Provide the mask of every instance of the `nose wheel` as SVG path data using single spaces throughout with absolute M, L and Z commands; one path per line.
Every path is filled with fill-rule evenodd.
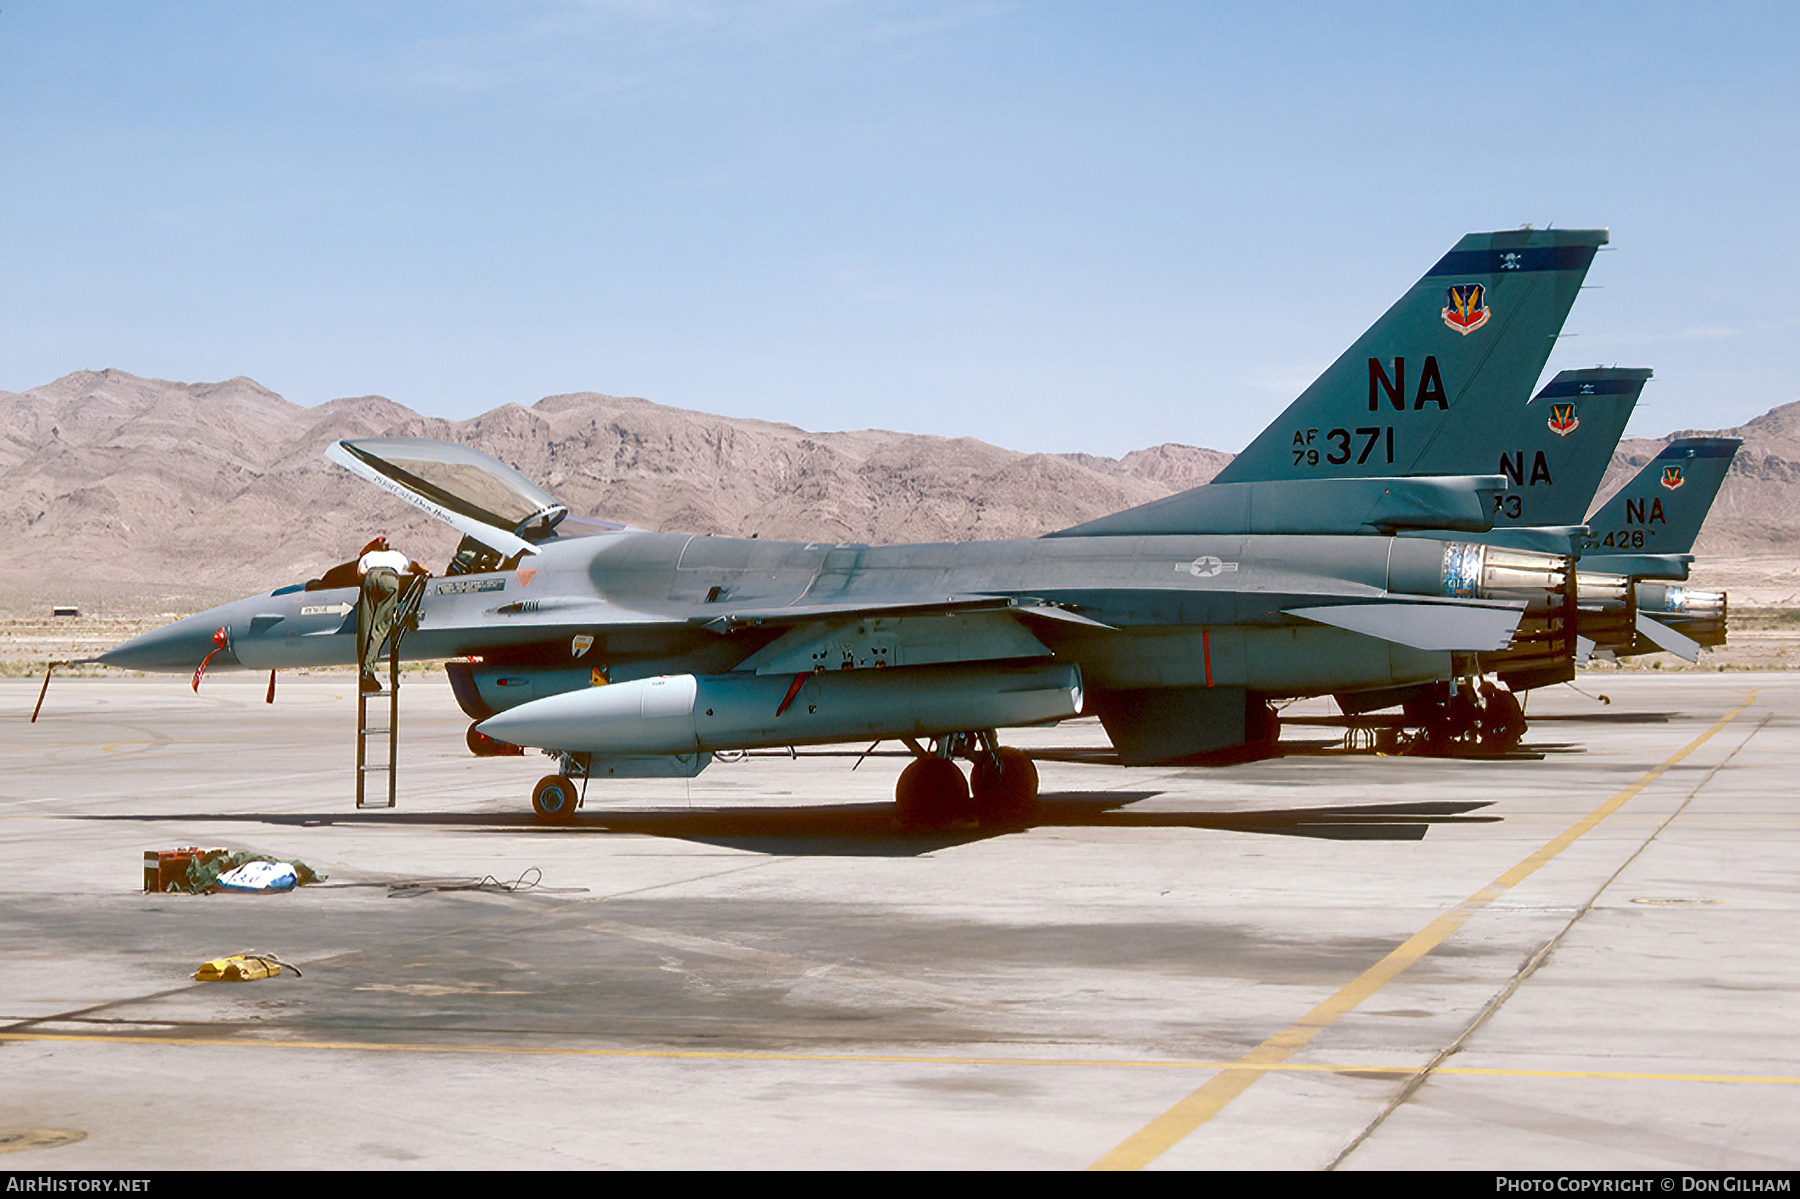
M 532 801 L 534 812 L 541 823 L 564 824 L 572 820 L 579 801 L 579 793 L 576 783 L 565 775 L 550 775 L 540 780 L 533 790 Z

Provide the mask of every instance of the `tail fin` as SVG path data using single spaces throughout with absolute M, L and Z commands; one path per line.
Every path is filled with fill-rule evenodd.
M 1643 368 L 1593 368 L 1561 372 L 1527 404 L 1514 410 L 1514 425 L 1507 440 L 1481 444 L 1453 429 L 1427 456 L 1427 474 L 1468 473 L 1472 461 L 1507 477 L 1511 488 L 1495 498 L 1494 526 L 1572 526 L 1582 524 L 1651 370 Z
M 1742 440 L 1729 438 L 1682 438 L 1671 442 L 1587 521 L 1591 532 L 1583 547 L 1583 563 L 1586 568 L 1590 558 L 1608 554 L 1684 554 L 1690 552 Z
M 1526 230 L 1467 235 L 1214 479 L 1221 483 L 1434 473 L 1422 468 L 1442 441 L 1445 455 L 1461 440 L 1490 448 L 1506 440 L 1515 426 L 1517 402 L 1538 379 L 1598 247 L 1609 240 L 1605 230 Z M 1473 473 L 1491 466 L 1485 463 L 1452 473 Z

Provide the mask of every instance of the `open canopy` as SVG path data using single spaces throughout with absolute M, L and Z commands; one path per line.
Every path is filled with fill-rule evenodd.
M 505 556 L 535 551 L 531 543 L 544 538 L 567 514 L 567 508 L 526 476 L 487 454 L 459 444 L 423 438 L 393 437 L 340 440 L 327 448 L 325 457 L 418 507 Z

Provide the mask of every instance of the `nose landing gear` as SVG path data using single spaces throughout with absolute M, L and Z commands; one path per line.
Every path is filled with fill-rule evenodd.
M 562 774 L 543 777 L 536 785 L 532 795 L 533 810 L 539 820 L 545 823 L 567 823 L 572 820 L 579 801 L 578 790 L 573 780 Z
M 584 798 L 585 783 L 591 772 L 591 757 L 587 754 L 545 750 L 546 755 L 559 760 L 560 773 L 542 777 L 532 791 L 533 812 L 542 824 L 566 824 L 572 822 Z

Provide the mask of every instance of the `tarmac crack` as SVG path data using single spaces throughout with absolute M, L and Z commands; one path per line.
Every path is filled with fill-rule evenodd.
M 1730 752 L 1709 770 L 1677 805 L 1600 885 L 1549 941 L 1535 952 L 1454 1041 L 1411 1076 L 1377 1116 L 1324 1168 L 1328 1171 L 1335 1170 L 1359 1148 L 1453 1056 L 1460 1051 L 1542 965 L 1625 872 L 1689 806 L 1702 790 L 1774 719 L 1774 712 L 1764 716 Z

